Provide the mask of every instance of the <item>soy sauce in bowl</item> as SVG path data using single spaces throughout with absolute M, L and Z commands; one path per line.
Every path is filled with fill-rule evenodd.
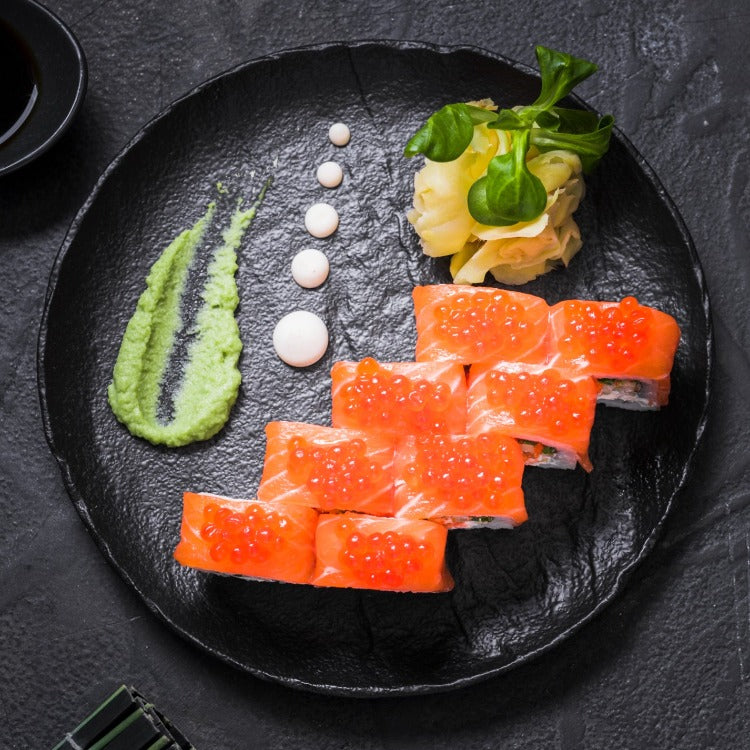
M 0 78 L 0 147 L 14 136 L 28 119 L 35 106 L 39 92 L 36 65 L 30 50 L 21 38 L 4 22 L 0 19 L 0 70 L 2 74 Z
M 63 21 L 36 0 L 0 0 L 0 178 L 22 167 L 40 156 L 57 143 L 70 126 L 83 102 L 87 80 L 87 70 L 84 52 L 73 34 Z

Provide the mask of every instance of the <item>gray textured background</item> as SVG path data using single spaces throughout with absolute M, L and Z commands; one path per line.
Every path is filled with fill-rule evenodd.
M 0 669 L 0 748 L 48 748 L 116 684 L 129 681 L 155 700 L 203 750 L 238 750 L 242 748 L 652 748 L 750 748 L 750 379 L 746 294 L 750 288 L 747 83 L 750 8 L 746 1 L 586 2 L 324 2 L 232 0 L 55 0 L 48 5 L 73 27 L 89 58 L 90 80 L 86 103 L 71 132 L 42 160 L 0 181 Z M 504 677 L 456 693 L 405 700 L 353 701 L 293 692 L 240 674 L 189 646 L 157 622 L 104 561 L 69 502 L 42 433 L 34 374 L 37 335 L 49 270 L 70 221 L 105 166 L 145 121 L 203 80 L 251 57 L 302 44 L 364 38 L 390 38 L 476 44 L 533 65 L 533 43 L 543 43 L 599 62 L 601 72 L 580 87 L 580 94 L 595 107 L 610 112 L 658 173 L 686 220 L 705 268 L 715 321 L 716 359 L 711 416 L 696 469 L 657 546 L 614 605 L 555 652 Z

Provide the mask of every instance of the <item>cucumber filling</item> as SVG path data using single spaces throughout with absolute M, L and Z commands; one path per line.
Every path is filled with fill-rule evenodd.
M 541 456 L 553 456 L 557 454 L 557 449 L 553 447 L 545 445 L 543 443 L 527 440 L 520 439 L 518 441 L 521 447 L 524 458 L 538 458 Z

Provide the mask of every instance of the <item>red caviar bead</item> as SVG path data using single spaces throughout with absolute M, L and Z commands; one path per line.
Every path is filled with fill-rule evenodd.
M 436 335 L 451 344 L 458 344 L 467 349 L 467 356 L 476 358 L 483 357 L 491 352 L 501 354 L 512 358 L 518 351 L 524 338 L 515 334 L 529 329 L 529 323 L 519 319 L 524 312 L 523 305 L 516 302 L 510 302 L 507 293 L 498 290 L 489 294 L 484 291 L 471 293 L 463 292 L 455 295 L 435 306 Z
M 364 359 L 357 365 L 357 373 L 364 375 L 372 375 L 377 373 L 380 371 L 380 367 L 378 363 L 374 358 L 369 357 Z
M 211 546 L 209 554 L 214 561 L 219 562 L 226 558 L 229 552 L 229 546 L 225 542 L 221 541 Z
M 520 457 L 502 459 L 511 448 L 517 452 L 517 448 L 511 440 L 496 433 L 485 433 L 479 435 L 457 439 L 439 436 L 428 436 L 416 441 L 416 454 L 406 473 L 406 483 L 412 490 L 423 493 L 439 504 L 457 504 L 467 508 L 471 505 L 480 506 L 488 500 L 490 490 L 497 485 L 493 477 L 498 476 L 499 464 L 505 461 L 507 466 L 499 470 L 501 474 L 506 471 L 513 472 L 512 478 L 500 477 L 503 490 L 506 484 L 519 483 L 523 468 Z
M 365 493 L 369 492 L 372 486 L 383 480 L 384 469 L 382 465 L 369 459 L 366 455 L 366 443 L 359 438 L 330 445 L 316 446 L 312 453 L 312 460 L 306 460 L 304 467 L 300 467 L 294 454 L 289 456 L 287 466 L 290 478 L 298 485 L 306 485 L 317 499 L 321 506 L 330 509 L 335 508 L 342 496 L 348 496 L 350 502 Z
M 647 341 L 644 331 L 651 317 L 650 309 L 639 305 L 635 297 L 626 297 L 618 304 L 604 306 L 571 302 L 564 308 L 567 314 L 564 324 L 564 335 L 560 340 L 560 349 L 564 356 L 573 359 L 584 355 L 592 364 L 615 369 L 626 367 L 634 357 L 645 349 Z M 569 314 L 572 309 L 583 310 L 585 317 Z
M 581 402 L 581 397 L 575 397 L 575 386 L 571 381 L 561 378 L 553 369 L 539 373 L 502 373 L 505 388 L 488 386 L 486 391 L 488 403 L 495 408 L 501 408 L 509 414 L 516 424 L 523 427 L 538 428 L 547 424 L 550 417 L 556 417 L 555 427 L 559 431 L 564 430 L 571 413 L 570 400 L 573 396 L 576 402 Z M 518 391 L 513 386 L 514 382 L 518 384 Z
M 357 418 L 366 427 L 376 427 L 385 426 L 407 434 L 435 423 L 438 415 L 450 407 L 452 391 L 446 383 L 432 383 L 426 380 L 392 373 L 372 360 L 364 360 L 357 365 L 357 390 L 343 388 L 341 392 L 342 405 L 345 412 Z
M 207 523 L 201 528 L 200 535 L 204 540 L 209 540 L 219 535 L 219 529 L 211 522 Z
M 415 565 L 412 559 L 417 548 L 415 541 L 410 535 L 392 531 L 383 534 L 376 532 L 368 535 L 357 532 L 350 534 L 340 552 L 339 559 L 342 566 L 348 568 L 358 579 L 380 588 L 401 588 L 407 574 L 419 568 L 419 564 Z

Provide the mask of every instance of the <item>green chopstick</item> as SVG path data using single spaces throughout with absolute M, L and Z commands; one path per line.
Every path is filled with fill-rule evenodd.
M 117 690 L 59 743 L 52 750 L 196 750 L 193 746 L 174 725 L 136 690 L 123 685 Z

